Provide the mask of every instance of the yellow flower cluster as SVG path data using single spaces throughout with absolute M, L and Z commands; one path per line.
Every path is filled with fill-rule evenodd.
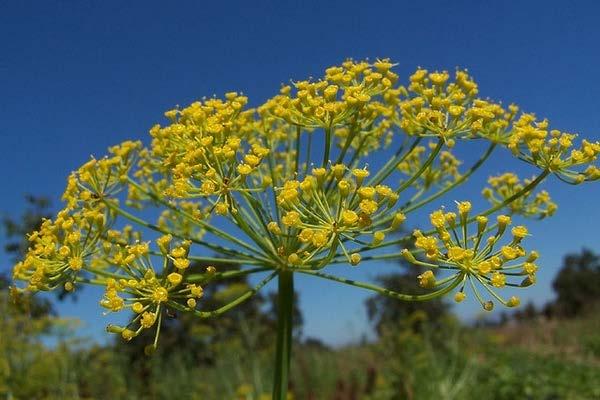
M 516 226 L 511 229 L 512 239 L 503 245 L 499 245 L 512 219 L 506 215 L 499 215 L 492 226 L 488 226 L 489 222 L 487 216 L 479 215 L 472 219 L 468 217 L 472 207 L 469 202 L 462 202 L 457 204 L 458 214 L 441 210 L 433 212 L 430 216 L 431 223 L 435 230 L 433 234 L 427 235 L 416 229 L 414 233 L 416 251 L 405 250 L 401 253 L 410 262 L 430 269 L 418 276 L 420 286 L 446 293 L 457 288 L 455 299 L 458 303 L 465 299 L 465 285 L 469 285 L 484 309 L 491 310 L 494 304 L 493 300 L 485 300 L 476 286 L 482 286 L 492 298 L 509 307 L 517 306 L 520 302 L 518 298 L 514 296 L 505 301 L 495 290 L 506 286 L 525 287 L 534 283 L 537 267 L 534 263 L 538 256 L 536 252 L 526 252 L 521 245 L 522 240 L 528 235 L 528 230 L 523 226 Z M 440 279 L 435 276 L 434 270 L 447 275 Z M 507 278 L 519 278 L 520 282 L 510 283 Z M 468 228 L 472 225 L 476 229 L 471 233 Z
M 511 107 L 509 111 L 505 110 L 498 104 L 477 98 L 478 86 L 465 70 L 457 70 L 454 75 L 454 79 L 450 81 L 450 75 L 447 71 L 430 73 L 424 69 L 418 69 L 410 78 L 410 83 L 408 87 L 408 98 L 402 101 L 400 105 L 401 111 L 400 127 L 409 135 L 442 137 L 451 146 L 454 142 L 454 138 L 470 138 L 478 136 L 487 137 L 491 140 L 498 141 L 503 135 L 517 111 L 516 107 Z
M 108 328 L 109 332 L 118 333 L 127 341 L 138 335 L 144 329 L 156 328 L 156 338 L 158 338 L 160 322 L 162 315 L 161 310 L 170 306 L 183 307 L 192 310 L 196 308 L 198 299 L 202 297 L 203 291 L 201 286 L 190 283 L 184 283 L 184 277 L 190 265 L 188 257 L 190 243 L 186 240 L 176 245 L 172 244 L 173 239 L 171 235 L 160 236 L 156 241 L 157 246 L 164 261 L 162 274 L 157 275 L 150 256 L 150 243 L 138 241 L 134 244 L 124 245 L 121 239 L 123 235 L 117 231 L 109 231 L 109 235 L 112 244 L 104 247 L 105 259 L 109 264 L 118 267 L 117 271 L 125 274 L 106 273 L 107 277 L 105 284 L 106 290 L 100 304 L 110 312 L 116 312 L 124 310 L 132 310 L 135 316 L 125 327 L 110 325 Z
M 231 207 L 228 197 L 230 193 L 243 187 L 246 177 L 256 172 L 257 168 L 269 151 L 250 135 L 253 129 L 253 110 L 242 110 L 247 102 L 247 98 L 236 93 L 228 93 L 225 100 L 213 99 L 195 103 L 181 110 L 173 110 L 166 113 L 172 123 L 164 128 L 156 124 L 150 131 L 152 139 L 151 153 L 155 160 L 145 160 L 143 164 L 151 167 L 146 175 L 150 176 L 157 173 L 162 173 L 162 179 L 166 181 L 164 195 L 177 198 L 215 197 L 215 211 L 224 215 Z
M 139 157 L 139 153 L 142 148 L 141 142 L 127 141 L 117 146 L 114 146 L 109 149 L 111 156 L 97 160 L 93 158 L 82 166 L 74 173 L 69 177 L 66 189 L 62 198 L 67 204 L 67 209 L 71 209 L 75 208 L 82 203 L 89 203 L 106 196 L 113 196 L 119 192 L 123 183 L 126 182 L 128 174 Z
M 44 220 L 39 229 L 31 233 L 28 238 L 30 245 L 29 251 L 23 261 L 16 264 L 13 271 L 13 278 L 26 281 L 28 291 L 49 290 L 62 286 L 68 291 L 73 290 L 76 278 L 80 272 L 86 265 L 90 257 L 94 252 L 107 223 L 108 214 L 102 205 L 98 204 L 94 207 L 71 210 L 67 209 L 60 211 L 54 221 L 50 220 Z
M 284 211 L 280 223 L 272 220 L 268 225 L 269 232 L 274 236 L 274 241 L 281 256 L 286 257 L 288 262 L 293 265 L 311 264 L 322 267 L 330 261 L 329 257 L 315 261 L 315 256 L 325 248 L 334 252 L 339 246 L 350 264 L 357 265 L 361 259 L 359 254 L 349 252 L 344 243 L 345 239 L 351 239 L 363 235 L 371 235 L 373 243 L 381 243 L 385 237 L 385 233 L 396 229 L 405 219 L 401 213 L 393 214 L 392 209 L 400 196 L 389 187 L 381 184 L 372 187 L 366 183 L 370 173 L 366 168 L 348 169 L 345 165 L 336 164 L 328 168 L 316 168 L 301 181 L 293 180 L 285 182 L 277 192 L 277 204 Z M 390 213 L 394 215 L 392 222 L 382 229 L 374 231 L 371 227 Z
M 489 187 L 484 188 L 482 192 L 483 196 L 491 202 L 494 206 L 505 203 L 510 199 L 516 197 L 505 206 L 511 214 L 517 214 L 529 217 L 536 217 L 541 219 L 553 215 L 557 209 L 557 205 L 551 199 L 548 191 L 540 191 L 534 195 L 532 191 L 519 195 L 527 185 L 531 184 L 532 180 L 525 179 L 522 183 L 515 173 L 505 173 L 488 179 Z
M 389 59 L 372 62 L 351 60 L 327 69 L 321 78 L 295 82 L 255 109 L 247 109 L 248 98 L 236 92 L 226 93 L 223 99 L 211 98 L 165 112 L 168 123 L 150 128 L 151 145 L 128 141 L 109 149 L 109 156 L 88 161 L 69 177 L 63 197 L 66 207 L 29 236 L 30 248 L 26 257 L 14 267 L 14 279 L 25 282 L 21 290 L 75 289 L 77 284 L 96 284 L 106 287 L 101 303 L 109 311 L 132 310 L 135 316 L 126 327 L 109 327 L 129 341 L 144 329 L 159 329 L 162 315 L 171 308 L 204 317 L 220 314 L 241 303 L 262 288 L 271 278 L 286 273 L 303 273 L 375 290 L 373 285 L 360 285 L 319 272 L 334 262 L 356 265 L 366 260 L 404 258 L 430 269 L 419 277 L 419 285 L 437 290 L 419 299 L 426 300 L 456 290 L 456 301 L 462 300 L 467 282 L 487 310 L 493 303 L 483 300 L 476 287 L 483 286 L 495 299 L 509 306 L 518 305 L 518 299 L 503 300 L 494 290 L 504 286 L 527 286 L 535 281 L 535 253 L 526 253 L 520 245 L 528 230 L 514 226 L 511 241 L 498 248 L 511 217 L 502 215 L 491 225 L 486 217 L 501 212 L 539 218 L 552 215 L 557 208 L 547 193 L 534 190 L 550 173 L 571 184 L 600 179 L 600 169 L 593 165 L 600 151 L 600 144 L 583 140 L 579 148 L 573 149 L 574 135 L 548 129 L 548 121 L 537 121 L 532 114 L 519 114 L 518 106 L 504 106 L 478 97 L 479 88 L 467 71 L 431 72 L 419 68 L 402 87 Z M 520 181 L 514 173 L 492 177 L 483 193 L 493 207 L 477 216 L 470 216 L 470 202 L 458 203 L 458 214 L 439 210 L 430 215 L 434 231 L 399 237 L 400 228 L 411 214 L 461 185 L 481 166 L 496 147 L 507 147 L 519 158 L 544 170 L 536 179 Z M 197 302 L 207 281 L 271 271 L 257 286 L 217 310 L 202 310 Z M 459 172 L 461 162 L 449 150 L 462 139 L 481 139 L 488 142 L 488 149 L 472 167 Z M 216 261 L 239 266 L 239 270 L 216 274 L 213 267 L 204 274 L 190 274 L 193 261 L 208 265 Z M 416 251 L 385 252 L 394 245 L 407 243 L 414 239 Z M 381 288 L 377 292 L 408 301 L 416 298 Z M 520 284 L 507 282 L 512 277 L 525 278 Z M 189 254 L 200 247 L 210 254 Z M 153 241 L 141 241 L 143 237 L 159 238 Z
M 323 79 L 315 82 L 307 81 L 301 81 L 293 83 L 294 91 L 291 86 L 284 86 L 279 94 L 264 105 L 274 115 L 292 124 L 308 128 L 330 128 L 346 122 L 353 116 L 362 111 L 364 116 L 371 114 L 377 115 L 376 107 L 369 110 L 364 111 L 365 106 L 369 104 L 373 107 L 372 98 L 381 94 L 392 88 L 398 79 L 397 75 L 391 71 L 393 64 L 386 59 L 371 64 L 364 62 L 346 61 L 340 66 L 328 68 Z
M 521 158 L 530 163 L 555 174 L 561 179 L 569 183 L 575 184 L 600 179 L 600 170 L 596 165 L 589 165 L 596 161 L 600 152 L 600 142 L 590 142 L 584 139 L 579 148 L 573 148 L 577 135 L 549 128 L 548 120 L 537 121 L 534 114 L 523 114 L 514 124 L 508 143 L 508 147 Z

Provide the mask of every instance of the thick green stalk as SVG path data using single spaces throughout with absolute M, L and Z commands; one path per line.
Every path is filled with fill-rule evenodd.
M 279 274 L 278 281 L 277 314 L 277 337 L 273 394 L 273 400 L 287 400 L 287 395 L 290 365 L 292 340 L 293 318 L 293 303 L 294 299 L 293 272 L 288 270 L 282 270 Z
M 329 126 L 329 127 L 325 129 L 325 147 L 323 160 L 322 165 L 322 167 L 326 167 L 329 160 L 331 144 L 331 140 L 332 134 L 331 126 Z

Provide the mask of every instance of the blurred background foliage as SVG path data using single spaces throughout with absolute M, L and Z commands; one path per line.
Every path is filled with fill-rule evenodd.
M 600 256 L 586 249 L 567 255 L 553 283 L 556 298 L 540 308 L 528 303 L 512 314 L 501 314 L 496 320 L 482 319 L 473 324 L 460 323 L 446 302 L 404 303 L 377 296 L 367 299 L 365 306 L 377 336 L 375 340 L 332 349 L 317 339 L 303 336 L 301 310 L 295 309 L 295 340 L 290 397 L 297 400 L 494 399 L 600 399 L 600 315 L 596 312 L 600 295 Z M 119 341 L 101 346 L 75 336 L 77 322 L 56 315 L 48 298 L 20 298 L 15 302 L 9 290 L 8 270 L 0 279 L 0 399 L 204 399 L 265 400 L 270 398 L 276 305 L 271 295 L 257 296 L 218 320 L 198 320 L 186 314 L 172 315 L 162 321 L 161 344 L 155 354 L 146 357 L 143 346 L 152 338 L 139 338 L 129 343 Z M 4 218 L 5 255 L 17 259 L 27 247 L 24 234 L 37 227 L 51 208 L 46 198 L 27 196 L 28 210 L 19 218 Z M 216 308 L 249 286 L 242 278 L 224 285 L 211 285 L 202 300 L 207 308 Z M 376 277 L 380 284 L 401 291 L 411 287 L 419 270 L 398 267 L 399 272 Z M 233 268 L 227 265 L 218 265 L 219 271 Z M 62 301 L 67 294 L 62 292 L 56 301 Z M 206 266 L 198 264 L 191 267 L 200 270 Z

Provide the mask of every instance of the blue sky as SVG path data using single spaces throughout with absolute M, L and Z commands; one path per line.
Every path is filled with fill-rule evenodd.
M 600 139 L 600 50 L 599 3 L 591 1 L 567 2 L 474 2 L 452 1 L 405 2 L 225 2 L 88 2 L 23 1 L 0 4 L 0 172 L 0 212 L 19 213 L 23 208 L 23 194 L 32 193 L 58 198 L 68 174 L 93 155 L 103 155 L 107 147 L 127 139 L 145 138 L 151 125 L 162 121 L 162 113 L 178 104 L 185 105 L 196 99 L 233 90 L 243 91 L 255 106 L 276 92 L 281 82 L 313 76 L 348 57 L 359 58 L 389 57 L 399 64 L 397 70 L 404 79 L 418 66 L 434 69 L 468 68 L 480 85 L 481 95 L 508 103 L 514 101 L 524 109 L 550 119 L 554 126 L 596 140 Z M 542 303 L 551 296 L 550 283 L 564 254 L 585 246 L 600 250 L 598 197 L 600 186 L 570 187 L 551 178 L 545 186 L 560 205 L 556 217 L 531 225 L 531 242 L 542 254 L 539 284 L 522 297 Z M 356 339 L 368 330 L 363 302 L 368 293 L 303 276 L 297 281 L 306 322 L 305 332 L 334 344 Z M 87 289 L 78 303 L 59 304 L 61 314 L 80 317 L 86 322 L 85 333 L 102 339 L 102 325 L 109 320 L 98 316 L 97 293 Z M 458 195 L 476 196 L 489 174 L 510 169 L 530 176 L 533 171 L 500 155 Z M 346 276 L 363 279 L 394 267 L 378 264 L 345 271 Z M 464 318 L 473 318 L 478 312 L 476 305 L 468 304 L 455 309 Z M 0 268 L 9 268 L 9 262 L 2 258 Z

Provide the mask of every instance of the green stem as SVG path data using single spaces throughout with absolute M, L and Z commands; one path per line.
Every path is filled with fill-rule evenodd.
M 335 163 L 336 164 L 342 163 L 345 156 L 351 144 L 359 130 L 356 125 L 357 120 L 357 116 L 356 113 L 350 127 L 350 131 L 344 144 L 343 148 L 338 156 L 338 157 Z
M 331 130 L 331 126 L 329 126 L 325 131 L 325 147 L 323 160 L 322 165 L 322 167 L 326 167 L 327 164 L 329 160 L 331 143 L 331 138 L 332 134 Z
M 217 309 L 210 311 L 205 311 L 191 310 L 174 301 L 168 301 L 166 304 L 175 309 L 183 312 L 187 311 L 200 318 L 212 318 L 221 315 L 226 312 L 244 302 L 247 300 L 259 291 L 269 282 L 274 278 L 277 272 L 273 272 L 262 280 L 255 286 L 231 302 Z
M 481 216 L 486 216 L 491 214 L 499 210 L 512 203 L 513 201 L 522 196 L 525 195 L 531 191 L 549 175 L 550 171 L 545 169 L 536 179 L 532 181 L 522 189 L 503 201 L 503 202 L 479 214 Z M 477 217 L 473 217 L 469 219 L 469 223 L 476 218 Z
M 298 174 L 299 162 L 300 151 L 301 143 L 301 127 L 297 125 L 296 136 L 295 149 L 295 153 L 294 168 L 293 173 Z
M 254 247 L 238 238 L 207 223 L 194 217 L 180 208 L 165 200 L 155 193 L 147 190 L 138 183 L 129 177 L 128 182 L 138 190 L 145 194 L 155 201 L 165 206 L 171 210 L 182 216 L 195 225 L 205 229 L 210 232 L 216 235 L 239 245 L 251 251 L 256 253 L 256 249 Z
M 340 277 L 320 272 L 315 271 L 299 270 L 300 273 L 311 275 L 345 284 L 365 289 L 370 290 L 382 295 L 404 301 L 428 301 L 442 296 L 451 291 L 461 283 L 464 279 L 464 275 L 460 274 L 456 276 L 454 281 L 450 284 L 437 291 L 421 295 L 414 295 L 399 293 L 376 285 Z
M 186 277 L 186 282 L 193 283 L 197 283 L 201 282 L 218 280 L 229 279 L 254 273 L 267 271 L 273 269 L 269 267 L 257 267 L 251 269 L 220 272 L 215 273 L 210 275 L 206 274 L 191 274 Z
M 292 335 L 294 289 L 293 284 L 293 272 L 288 270 L 281 270 L 278 279 L 277 312 L 278 316 L 277 327 L 277 340 L 273 394 L 273 400 L 287 400 L 287 395 L 291 355 Z
M 401 163 L 408 157 L 420 142 L 423 138 L 419 137 L 412 142 L 410 147 L 407 151 L 403 153 L 405 145 L 404 141 L 395 153 L 393 157 L 389 159 L 386 163 L 375 175 L 367 184 L 367 186 L 376 186 L 388 177 L 397 167 Z
M 427 204 L 440 197 L 454 188 L 460 185 L 466 181 L 487 159 L 491 155 L 493 151 L 497 144 L 492 143 L 488 148 L 484 154 L 467 172 L 455 181 L 439 191 L 424 199 L 418 203 L 411 205 L 407 204 L 407 206 L 400 209 L 406 214 L 423 206 Z
M 107 205 L 111 209 L 122 216 L 131 221 L 145 227 L 164 234 L 170 234 L 174 237 L 182 239 L 187 239 L 194 243 L 211 249 L 221 254 L 231 255 L 235 257 L 242 257 L 254 260 L 260 260 L 268 264 L 272 261 L 260 255 L 254 255 L 241 252 L 236 250 L 213 244 L 194 238 L 187 238 L 182 235 L 160 227 L 160 226 L 150 223 L 124 210 L 107 200 L 103 200 L 103 203 Z M 256 249 L 255 252 L 259 253 Z
M 303 172 L 302 176 L 306 176 L 309 168 L 310 168 L 311 153 L 312 141 L 313 132 L 309 132 L 307 133 L 308 137 L 308 142 L 306 148 L 306 161 L 304 169 L 304 174 Z
M 395 192 L 399 194 L 407 188 L 423 174 L 431 165 L 441 150 L 441 149 L 444 144 L 443 140 L 439 140 L 435 148 L 431 153 L 428 158 L 418 171 L 409 179 L 404 182 Z

